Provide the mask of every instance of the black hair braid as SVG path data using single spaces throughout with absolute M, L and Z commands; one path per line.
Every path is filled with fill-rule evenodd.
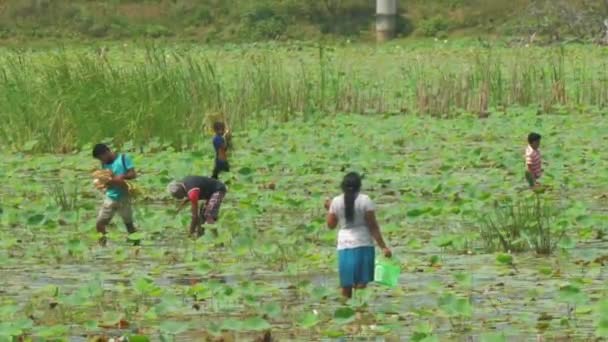
M 355 209 L 355 201 L 360 190 L 361 186 L 361 177 L 357 173 L 351 172 L 346 175 L 343 180 L 341 186 L 344 194 L 345 216 L 347 222 L 352 223 L 354 219 Z

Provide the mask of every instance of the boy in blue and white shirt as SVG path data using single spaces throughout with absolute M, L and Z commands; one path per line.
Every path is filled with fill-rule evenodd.
M 106 241 L 106 227 L 117 212 L 121 217 L 129 234 L 136 233 L 133 221 L 133 213 L 127 183 L 124 181 L 135 179 L 137 176 L 132 160 L 125 154 L 116 155 L 109 147 L 104 144 L 96 144 L 93 150 L 93 157 L 100 161 L 104 170 L 110 170 L 112 173 L 112 179 L 106 184 L 108 185 L 103 203 L 99 211 L 96 224 L 97 231 L 103 235 L 100 240 L 100 244 L 105 245 Z M 137 245 L 139 241 L 130 241 Z

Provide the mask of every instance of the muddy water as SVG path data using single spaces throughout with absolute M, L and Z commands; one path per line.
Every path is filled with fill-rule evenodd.
M 512 333 L 518 341 L 536 341 L 539 332 L 537 319 L 542 315 L 553 317 L 546 335 L 555 337 L 568 336 L 575 340 L 585 340 L 591 337 L 594 330 L 592 317 L 558 300 L 558 288 L 573 277 L 584 278 L 584 291 L 593 301 L 605 291 L 608 270 L 601 267 L 584 268 L 574 265 L 572 261 L 587 259 L 592 255 L 603 255 L 608 247 L 608 242 L 579 244 L 567 254 L 548 258 L 539 258 L 532 255 L 521 255 L 516 258 L 517 271 L 504 266 L 497 266 L 493 255 L 463 255 L 441 254 L 440 267 L 429 267 L 426 261 L 438 251 L 420 251 L 413 253 L 397 248 L 397 252 L 405 262 L 398 291 L 387 291 L 380 287 L 373 286 L 378 298 L 365 309 L 369 312 L 385 311 L 388 304 L 397 310 L 392 314 L 398 316 L 403 327 L 393 334 L 371 340 L 378 341 L 408 340 L 412 333 L 412 326 L 421 320 L 413 314 L 422 308 L 435 308 L 440 292 L 452 290 L 469 297 L 474 309 L 473 319 L 465 321 L 462 326 L 439 316 L 429 318 L 438 328 L 434 332 L 448 340 L 478 341 L 478 332 L 496 329 Z M 130 280 L 116 271 L 116 267 L 108 256 L 115 250 L 127 246 L 114 246 L 107 249 L 92 248 L 92 261 L 85 263 L 62 263 L 51 268 L 34 262 L 23 262 L 18 265 L 0 266 L 2 273 L 2 300 L 13 300 L 18 303 L 27 301 L 30 295 L 49 285 L 57 285 L 63 293 L 68 293 L 95 277 L 96 272 L 103 274 L 103 288 L 111 295 L 119 284 L 129 286 Z M 217 274 L 207 277 L 183 276 L 188 273 L 186 265 L 177 263 L 161 274 L 155 270 L 155 260 L 146 257 L 145 249 L 155 246 L 145 246 L 138 254 L 120 266 L 124 269 L 136 269 L 143 274 L 149 274 L 159 286 L 170 288 L 188 286 L 198 282 L 217 280 L 236 287 L 244 281 L 257 281 L 273 285 L 280 292 L 258 299 L 263 302 L 275 301 L 287 306 L 296 306 L 310 303 L 309 299 L 300 295 L 294 285 L 306 281 L 315 286 L 335 288 L 336 274 L 299 274 L 295 277 L 278 273 L 256 272 L 249 274 Z M 290 319 L 273 321 L 275 339 L 284 340 L 308 340 L 319 334 L 313 333 L 307 336 L 302 330 L 293 331 Z M 205 317 L 216 318 L 218 313 L 193 311 L 180 315 L 180 319 L 201 322 Z M 464 288 L 455 281 L 453 275 L 459 271 L 473 276 L 471 288 Z M 202 336 L 195 327 L 177 340 L 197 339 Z M 554 274 L 547 276 L 538 272 L 541 266 L 550 268 Z M 191 298 L 184 296 L 185 308 L 195 304 Z M 335 307 L 339 302 L 329 301 L 323 305 Z M 77 337 L 78 328 L 72 340 L 85 340 Z M 239 317 L 239 305 L 233 314 Z M 248 338 L 246 334 L 238 338 Z

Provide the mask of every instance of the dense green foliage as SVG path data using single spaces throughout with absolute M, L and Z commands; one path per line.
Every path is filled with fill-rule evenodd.
M 265 340 L 306 341 L 340 337 L 417 341 L 471 340 L 493 342 L 566 338 L 583 341 L 608 338 L 607 241 L 608 159 L 605 152 L 608 98 L 608 67 L 605 48 L 582 44 L 537 44 L 573 38 L 592 40 L 600 34 L 597 26 L 608 13 L 608 0 L 410 0 L 401 9 L 399 34 L 435 37 L 427 40 L 399 40 L 379 47 L 354 41 L 371 37 L 373 0 L 263 0 L 259 1 L 181 0 L 8 0 L 0 3 L 0 36 L 14 47 L 0 49 L 0 185 L 0 341 L 90 340 L 106 341 L 108 336 L 143 334 L 154 340 Z M 350 301 L 340 300 L 337 288 L 335 232 L 325 229 L 323 200 L 337 194 L 340 177 L 351 169 L 365 174 L 364 189 L 377 203 L 380 225 L 402 271 L 396 289 L 374 284 Z M 212 158 L 210 119 L 224 113 L 234 131 L 235 150 L 229 153 L 234 172 L 225 174 L 229 189 L 216 236 L 187 239 L 188 213 L 177 214 L 164 190 L 168 181 L 190 174 L 211 174 Z M 104 141 L 133 156 L 143 192 L 135 204 L 140 247 L 130 246 L 118 219 L 110 228 L 108 248 L 98 248 L 94 217 L 102 196 L 94 190 L 89 174 L 99 164 L 90 157 L 91 144 Z M 545 173 L 538 193 L 528 190 L 523 174 L 525 137 L 531 130 L 541 132 Z M 223 42 L 222 46 L 159 42 L 151 39 Z M 263 41 L 294 39 L 317 42 L 270 42 L 232 45 L 225 41 Z M 525 38 L 487 39 L 476 36 L 487 33 Z M 475 34 L 476 39 L 451 40 L 451 34 Z M 110 43 L 93 41 L 99 38 L 122 39 Z
M 525 48 L 485 47 L 469 43 L 446 43 L 439 41 L 419 46 L 395 44 L 381 47 L 355 45 L 338 47 L 299 44 L 256 46 L 229 46 L 222 48 L 202 48 L 193 46 L 151 47 L 141 49 L 131 46 L 113 45 L 108 52 L 97 53 L 92 47 L 52 50 L 5 50 L 0 57 L 0 118 L 4 124 L 0 129 L 3 147 L 15 150 L 67 152 L 94 141 L 111 140 L 118 144 L 129 142 L 140 146 L 152 143 L 169 144 L 178 149 L 192 146 L 204 132 L 205 118 L 208 113 L 223 111 L 234 126 L 241 128 L 252 122 L 269 123 L 322 114 L 349 113 L 402 113 L 449 117 L 468 112 L 482 116 L 509 112 L 518 107 L 526 107 L 541 113 L 577 113 L 601 110 L 608 104 L 608 70 L 605 64 L 605 50 L 589 46 L 569 46 L 562 48 Z
M 142 38 L 185 39 L 210 42 L 247 41 L 286 39 L 312 40 L 322 36 L 371 39 L 373 30 L 375 4 L 374 0 L 232 0 L 43 0 L 6 0 L 0 4 L 0 39 L 21 40 L 103 38 Z M 604 0 L 402 0 L 399 6 L 399 35 L 443 36 L 464 31 L 468 34 L 501 34 L 527 37 L 534 33 L 556 39 L 572 37 L 583 38 L 596 38 L 602 28 L 602 20 L 608 17 L 608 3 Z
M 101 199 L 90 182 L 89 171 L 97 165 L 87 150 L 73 155 L 45 155 L 5 154 L 0 172 L 0 273 L 4 276 L 0 304 L 0 337 L 23 335 L 71 340 L 77 336 L 118 335 L 138 331 L 157 340 L 160 333 L 178 340 L 202 340 L 208 335 L 235 334 L 247 342 L 267 328 L 277 340 L 310 341 L 332 336 L 367 337 L 385 335 L 387 340 L 444 341 L 480 336 L 485 341 L 512 341 L 539 334 L 548 340 L 565 336 L 579 341 L 607 335 L 606 272 L 605 210 L 608 160 L 604 151 L 608 121 L 602 115 L 538 115 L 533 111 L 516 111 L 509 115 L 497 114 L 483 120 L 471 115 L 448 119 L 395 115 L 343 115 L 271 125 L 251 125 L 233 137 L 240 147 L 232 156 L 234 173 L 225 174 L 230 184 L 219 225 L 219 238 L 206 236 L 197 241 L 187 240 L 188 212 L 174 217 L 173 205 L 163 190 L 170 179 L 184 175 L 210 173 L 213 155 L 208 136 L 202 136 L 193 152 L 175 152 L 150 145 L 143 150 L 124 147 L 133 157 L 140 176 L 137 182 L 147 193 L 136 205 L 141 248 L 128 247 L 120 220 L 110 230 L 108 248 L 96 247 L 95 211 Z M 378 214 L 383 232 L 403 270 L 398 288 L 390 289 L 375 285 L 345 305 L 338 300 L 335 245 L 336 232 L 324 228 L 323 198 L 336 194 L 344 169 L 365 172 L 364 189 L 378 204 Z M 551 188 L 541 197 L 562 209 L 546 229 L 563 236 L 554 254 L 540 258 L 530 254 L 487 254 L 481 217 L 494 213 L 494 203 L 502 204 L 527 195 L 522 158 L 526 134 L 532 129 L 543 133 L 542 151 L 546 162 L 543 183 Z

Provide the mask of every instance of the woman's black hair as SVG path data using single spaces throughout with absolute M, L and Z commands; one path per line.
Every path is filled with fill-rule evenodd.
M 341 185 L 342 190 L 344 194 L 345 216 L 347 222 L 351 224 L 354 219 L 355 207 L 355 201 L 358 194 L 361 188 L 362 179 L 360 175 L 354 172 L 349 172 L 344 178 Z

